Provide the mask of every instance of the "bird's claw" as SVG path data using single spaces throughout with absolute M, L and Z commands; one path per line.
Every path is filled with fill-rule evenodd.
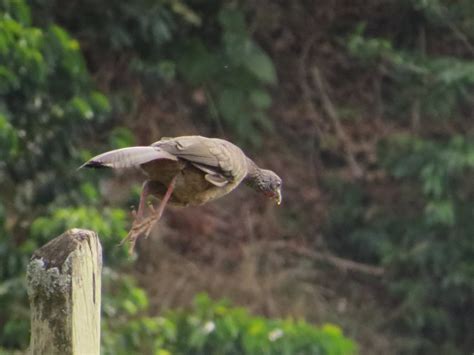
M 153 227 L 157 220 L 156 216 L 153 215 L 148 217 L 139 223 L 136 227 L 138 231 L 139 234 L 143 234 L 145 238 L 148 238 L 150 234 Z
M 155 223 L 156 223 L 157 219 L 156 217 L 152 215 L 142 220 L 135 220 L 126 238 L 121 241 L 120 246 L 127 242 L 131 245 L 129 251 L 132 255 L 137 240 L 140 235 L 142 235 L 146 238 L 148 238 Z
M 154 214 L 156 213 L 156 210 L 152 203 L 150 202 L 148 205 L 148 207 L 153 215 Z
M 140 205 L 137 214 L 134 210 L 132 213 L 135 217 L 131 228 L 127 236 L 120 244 L 122 245 L 127 241 L 130 245 L 129 253 L 133 253 L 134 247 L 137 239 L 140 235 L 144 235 L 146 239 L 150 234 L 152 229 L 156 222 L 160 220 L 162 214 L 166 204 L 172 195 L 178 174 L 171 181 L 165 194 L 157 210 L 155 209 L 152 204 L 148 204 L 148 208 L 152 211 L 151 215 L 145 218 L 143 213 L 144 207 L 143 202 L 146 202 L 147 192 L 146 186 L 145 184 L 142 190 L 142 194 L 140 200 Z

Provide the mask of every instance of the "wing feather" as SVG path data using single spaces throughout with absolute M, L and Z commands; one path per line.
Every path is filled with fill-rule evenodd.
M 109 151 L 94 157 L 80 167 L 99 167 L 120 168 L 137 167 L 148 162 L 159 159 L 164 159 L 177 161 L 177 158 L 168 152 L 157 147 L 147 146 L 136 146 Z
M 181 159 L 187 160 L 203 171 L 211 175 L 219 175 L 225 177 L 229 182 L 236 179 L 240 180 L 245 176 L 247 167 L 245 154 L 236 146 L 231 143 L 224 140 L 199 136 L 183 136 L 175 138 L 160 140 L 151 145 L 160 148 Z M 203 169 L 205 168 L 212 170 L 212 173 Z
M 217 156 L 210 151 L 208 145 L 202 140 L 194 136 L 184 137 L 168 140 L 162 140 L 151 145 L 159 147 L 173 155 L 191 162 L 206 165 L 212 167 L 219 167 L 219 161 Z

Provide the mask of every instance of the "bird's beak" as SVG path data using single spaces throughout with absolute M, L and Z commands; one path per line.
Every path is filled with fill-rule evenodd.
M 279 205 L 280 205 L 282 201 L 282 195 L 280 187 L 277 191 L 275 198 L 275 200 L 278 206 Z

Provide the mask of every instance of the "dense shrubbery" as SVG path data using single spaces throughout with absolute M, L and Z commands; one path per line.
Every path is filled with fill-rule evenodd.
M 133 320 L 123 319 L 110 324 L 110 328 L 105 329 L 105 354 L 124 354 L 132 352 L 143 354 L 190 354 L 287 354 L 351 355 L 355 353 L 355 345 L 341 334 L 341 330 L 336 326 L 328 324 L 319 329 L 303 321 L 285 320 L 274 320 L 252 316 L 244 308 L 233 308 L 226 302 L 212 302 L 205 294 L 195 298 L 194 309 L 170 311 L 162 317 L 148 318 L 144 317 Z M 146 298 L 138 293 L 130 302 L 131 309 L 125 306 L 120 310 L 124 313 L 127 308 L 129 314 L 138 314 L 146 305 Z
M 247 27 L 244 10 L 231 4 L 215 4 L 197 3 L 192 7 L 181 0 L 174 0 L 153 4 L 146 0 L 132 2 L 107 0 L 101 1 L 85 1 L 66 8 L 58 5 L 59 1 L 50 0 L 35 3 L 39 22 L 45 20 L 66 22 L 94 51 L 101 52 L 107 47 L 109 52 L 127 56 L 129 72 L 136 76 L 150 96 L 177 76 L 195 89 L 202 91 L 209 113 L 201 118 L 209 123 L 217 121 L 234 132 L 237 137 L 245 143 L 259 144 L 262 131 L 272 129 L 272 122 L 264 115 L 272 100 L 265 85 L 276 84 L 276 74 L 272 61 L 253 39 Z
M 71 38 L 63 28 L 53 25 L 43 28 L 34 27 L 31 23 L 29 8 L 23 1 L 6 1 L 0 1 L 0 134 L 1 140 L 0 185 L 1 237 L 0 246 L 0 276 L 2 283 L 0 294 L 0 343 L 4 346 L 14 347 L 27 345 L 29 321 L 24 284 L 24 270 L 31 252 L 52 235 L 33 236 L 30 232 L 30 225 L 39 216 L 66 202 L 74 203 L 74 197 L 67 192 L 80 183 L 74 173 L 79 161 L 81 140 L 87 136 L 87 130 L 93 122 L 97 125 L 103 122 L 110 108 L 105 96 L 94 90 L 77 41 Z
M 474 293 L 474 272 L 472 261 L 474 257 L 474 222 L 471 215 L 474 210 L 472 180 L 474 173 L 474 150 L 471 117 L 464 116 L 465 109 L 472 110 L 474 86 L 474 66 L 472 60 L 448 54 L 451 41 L 474 38 L 474 21 L 466 3 L 449 5 L 442 1 L 412 1 L 396 7 L 407 17 L 418 16 L 416 24 L 422 43 L 413 41 L 413 33 L 400 28 L 398 32 L 380 39 L 364 32 L 366 26 L 360 26 L 348 40 L 348 49 L 361 68 L 377 68 L 382 80 L 381 93 L 386 116 L 400 125 L 410 125 L 411 130 L 392 135 L 378 144 L 378 159 L 380 165 L 393 180 L 391 189 L 399 192 L 395 196 L 388 190 L 389 199 L 372 197 L 357 184 L 335 187 L 336 197 L 328 233 L 341 237 L 335 246 L 348 255 L 358 255 L 364 260 L 384 264 L 390 272 L 388 287 L 398 304 L 396 320 L 407 333 L 419 334 L 410 346 L 410 351 L 433 352 L 452 353 L 474 341 L 469 331 L 474 304 L 468 295 Z M 426 46 L 433 41 L 447 42 L 443 55 L 428 54 Z M 371 206 L 372 214 L 367 216 L 367 206 Z M 447 30 L 439 37 L 439 29 Z M 468 131 L 460 127 L 471 127 Z

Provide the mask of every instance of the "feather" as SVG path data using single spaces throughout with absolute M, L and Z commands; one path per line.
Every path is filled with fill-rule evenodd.
M 210 153 L 208 146 L 195 139 L 185 139 L 189 137 L 184 137 L 178 141 L 177 139 L 171 140 L 164 140 L 156 142 L 151 146 L 159 147 L 173 155 L 178 157 L 189 161 L 195 163 L 203 164 L 212 167 L 219 167 L 219 163 L 218 159 L 215 155 Z
M 213 138 L 212 139 L 200 136 L 182 136 L 170 139 L 162 139 L 152 144 L 152 146 L 160 148 L 179 158 L 187 161 L 203 171 L 212 175 L 219 174 L 225 177 L 229 182 L 242 179 L 247 174 L 247 164 L 245 154 L 236 146 L 225 140 Z M 210 170 L 211 172 L 205 170 L 205 168 Z
M 205 176 L 205 180 L 206 180 L 210 183 L 218 187 L 222 187 L 228 184 L 229 182 L 230 181 L 223 176 L 219 174 L 206 174 Z
M 95 168 L 99 167 L 120 168 L 137 167 L 143 164 L 154 160 L 163 159 L 177 161 L 177 157 L 157 147 L 145 146 L 124 148 L 110 151 L 94 157 L 80 167 L 90 167 Z

